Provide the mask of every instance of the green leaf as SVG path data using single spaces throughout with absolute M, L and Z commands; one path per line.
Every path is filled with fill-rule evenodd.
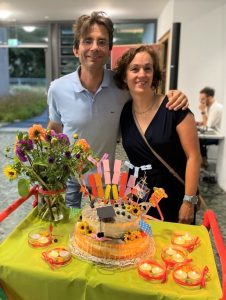
M 41 166 L 48 167 L 48 164 L 40 160 L 36 160 L 38 161 L 33 162 L 33 166 Z
M 27 179 L 23 178 L 19 180 L 18 183 L 18 191 L 20 196 L 25 197 L 29 194 L 30 186 L 30 181 Z

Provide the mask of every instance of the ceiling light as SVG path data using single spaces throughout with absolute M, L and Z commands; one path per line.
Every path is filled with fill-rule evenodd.
M 37 28 L 34 26 L 23 26 L 23 30 L 27 32 L 32 32 Z
M 3 20 L 8 18 L 11 14 L 11 12 L 9 11 L 4 10 L 0 10 L 0 19 L 2 19 Z

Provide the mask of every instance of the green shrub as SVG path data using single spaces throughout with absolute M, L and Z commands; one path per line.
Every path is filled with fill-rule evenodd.
M 20 120 L 21 121 L 28 119 L 32 117 L 40 115 L 47 107 L 46 96 L 46 92 L 44 88 L 15 88 L 9 96 L 0 97 L 0 122 L 12 122 Z

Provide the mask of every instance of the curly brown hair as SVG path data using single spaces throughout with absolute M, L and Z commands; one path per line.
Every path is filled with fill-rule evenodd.
M 143 45 L 135 48 L 131 48 L 124 53 L 117 61 L 116 68 L 114 69 L 115 73 L 114 78 L 117 86 L 121 89 L 128 89 L 128 87 L 124 80 L 126 76 L 126 72 L 129 65 L 136 55 L 138 53 L 143 52 L 147 52 L 151 57 L 153 61 L 154 74 L 153 77 L 152 88 L 157 91 L 161 83 L 162 79 L 162 74 L 160 66 L 159 57 L 156 51 L 153 46 L 149 45 Z
M 105 13 L 100 11 L 98 12 L 95 11 L 90 14 L 92 15 L 83 15 L 79 17 L 77 21 L 73 24 L 74 38 L 74 42 L 73 47 L 76 49 L 80 48 L 79 47 L 80 39 L 86 35 L 86 34 L 94 24 L 103 25 L 106 29 L 108 31 L 109 37 L 109 50 L 111 50 L 113 45 L 113 34 L 114 30 L 113 23 L 110 18 L 106 17 Z

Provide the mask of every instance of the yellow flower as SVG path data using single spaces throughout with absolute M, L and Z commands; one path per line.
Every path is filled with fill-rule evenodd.
M 136 231 L 130 231 L 124 234 L 124 241 L 127 243 L 135 240 L 136 239 L 142 238 L 141 237 L 141 233 L 142 232 L 138 231 L 134 230 Z
M 17 172 L 12 166 L 8 165 L 4 168 L 3 172 L 6 177 L 8 177 L 9 180 L 13 180 L 17 178 L 18 175 Z
M 134 206 L 132 210 L 130 211 L 133 215 L 138 216 L 139 216 L 141 212 L 140 211 L 140 207 L 138 206 Z
M 83 222 L 79 222 L 77 226 L 78 226 L 79 233 L 81 234 L 85 234 L 86 233 L 87 223 L 82 221 Z
M 126 211 L 130 212 L 132 210 L 133 206 L 128 204 L 127 206 L 126 204 Z
M 137 239 L 141 237 L 141 233 L 138 231 L 132 231 L 132 235 L 131 240 L 133 240 Z
M 78 134 L 73 134 L 73 138 L 76 139 L 78 139 Z
M 88 223 L 86 221 L 82 221 L 80 222 L 79 222 L 77 226 L 80 234 L 86 234 L 84 235 L 90 234 L 94 233 L 93 232 L 92 226 L 91 228 Z
M 93 228 L 92 227 L 88 225 L 86 229 L 86 234 L 89 235 L 93 234 L 94 232 Z
M 131 241 L 131 239 L 130 235 L 126 234 L 124 234 L 124 241 L 127 243 Z

